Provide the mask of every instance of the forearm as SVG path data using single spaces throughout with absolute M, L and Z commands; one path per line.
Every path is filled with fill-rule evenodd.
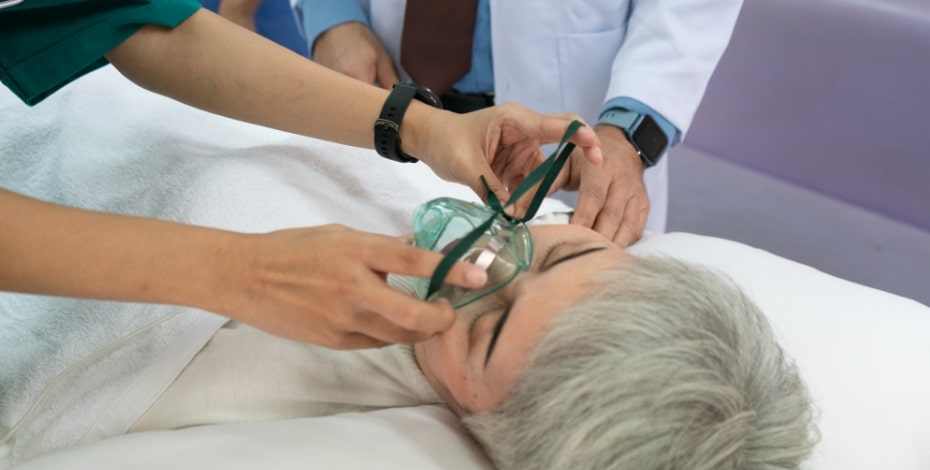
M 371 149 L 373 143 L 373 125 L 387 96 L 387 91 L 343 76 L 258 36 L 235 26 L 206 10 L 202 9 L 173 30 L 148 25 L 106 56 L 122 73 L 141 86 L 199 108 L 236 119 L 299 134 Z
M 223 295 L 222 291 L 241 270 L 235 267 L 236 245 L 241 237 L 233 233 L 155 220 L 86 211 L 43 202 L 0 189 L 0 220 L 9 221 L 0 225 L 0 290 L 73 297 L 186 305 L 216 310 Z

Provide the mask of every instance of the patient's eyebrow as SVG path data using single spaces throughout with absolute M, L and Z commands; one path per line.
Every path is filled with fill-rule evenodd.
M 492 354 L 503 327 L 510 314 L 513 304 L 511 302 L 502 314 L 494 328 L 484 363 L 485 368 L 486 367 Z M 602 246 L 598 246 L 572 253 L 561 258 L 543 267 L 540 272 L 546 271 L 561 263 L 600 251 L 604 250 L 608 247 Z

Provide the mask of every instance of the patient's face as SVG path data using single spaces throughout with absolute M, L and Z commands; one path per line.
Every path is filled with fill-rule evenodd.
M 461 413 L 474 413 L 491 409 L 503 400 L 517 382 L 534 346 L 552 319 L 583 298 L 592 288 L 591 280 L 599 272 L 616 267 L 630 255 L 606 238 L 589 229 L 573 225 L 544 225 L 531 228 L 535 252 L 530 270 L 517 276 L 512 282 L 495 293 L 457 310 L 456 322 L 451 329 L 415 346 L 417 361 L 433 387 L 447 403 Z

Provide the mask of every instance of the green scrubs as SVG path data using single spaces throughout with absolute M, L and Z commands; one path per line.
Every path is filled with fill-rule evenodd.
M 197 0 L 24 0 L 17 5 L 0 9 L 0 80 L 29 105 L 34 105 L 75 79 L 108 63 L 103 56 L 148 23 L 173 28 L 188 18 L 201 7 Z

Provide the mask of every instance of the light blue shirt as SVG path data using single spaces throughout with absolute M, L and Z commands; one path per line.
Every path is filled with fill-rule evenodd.
M 353 0 L 300 0 L 297 5 L 297 12 L 309 45 L 309 54 L 312 59 L 313 44 L 320 35 L 334 26 L 350 22 L 359 22 L 371 27 L 370 21 L 360 4 Z M 462 93 L 483 93 L 494 90 L 494 79 L 493 58 L 491 46 L 491 32 L 489 0 L 479 0 L 472 50 L 473 57 L 470 71 L 454 84 L 453 88 Z M 602 108 L 602 112 L 615 107 L 621 107 L 638 113 L 651 115 L 669 138 L 670 146 L 679 143 L 682 134 L 670 121 L 647 105 L 633 98 L 627 97 L 618 97 L 609 100 Z

